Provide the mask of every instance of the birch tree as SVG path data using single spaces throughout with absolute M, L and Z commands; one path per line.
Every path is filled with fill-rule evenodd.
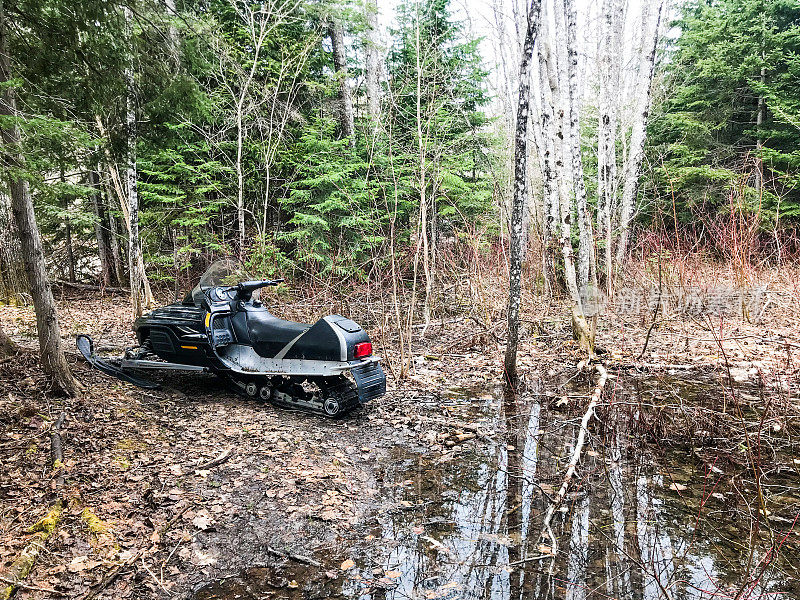
M 519 86 L 515 134 L 514 177 L 514 193 L 512 203 L 510 230 L 511 242 L 509 272 L 509 295 L 507 312 L 508 324 L 508 337 L 505 358 L 505 368 L 506 376 L 510 381 L 517 377 L 517 353 L 519 340 L 521 293 L 523 218 L 523 212 L 527 197 L 527 143 L 530 102 L 530 81 L 534 46 L 540 24 L 541 0 L 531 0 L 528 10 L 527 23 L 519 69 Z
M 580 114 L 582 98 L 579 92 L 578 79 L 579 67 L 577 45 L 577 12 L 574 0 L 563 0 L 564 19 L 566 28 L 566 61 L 567 83 L 562 82 L 567 88 L 567 97 L 569 120 L 568 146 L 571 157 L 572 189 L 575 199 L 579 236 L 578 263 L 578 285 L 580 290 L 586 291 L 590 283 L 596 289 L 596 263 L 592 217 L 587 202 L 587 193 L 585 183 L 581 147 Z
M 146 277 L 139 231 L 138 174 L 136 160 L 137 128 L 136 117 L 134 67 L 134 50 L 132 28 L 132 14 L 129 6 L 124 6 L 124 12 L 126 41 L 129 54 L 125 69 L 126 95 L 125 101 L 126 109 L 126 172 L 125 183 L 127 202 L 127 220 L 129 237 L 128 250 L 128 260 L 131 298 L 134 318 L 142 315 L 144 307 L 151 308 L 155 303 Z
M 542 171 L 543 191 L 543 269 L 545 280 L 553 291 L 555 280 L 555 263 L 553 251 L 558 236 L 559 206 L 555 167 L 554 98 L 557 88 L 554 69 L 550 63 L 552 57 L 549 42 L 549 26 L 543 10 L 540 33 L 537 43 L 537 67 L 539 72 L 540 112 L 538 123 L 540 145 L 540 163 Z
M 635 111 L 627 159 L 624 166 L 624 182 L 620 213 L 620 232 L 616 250 L 616 264 L 618 269 L 626 256 L 630 230 L 630 226 L 634 213 L 636 199 L 638 194 L 651 101 L 651 92 L 661 19 L 666 0 L 658 0 L 654 5 L 648 2 L 643 3 L 642 23 L 643 35 L 634 98 Z
M 598 109 L 598 147 L 597 151 L 598 173 L 597 221 L 599 236 L 604 241 L 602 265 L 605 271 L 606 289 L 610 289 L 612 257 L 612 215 L 616 208 L 617 174 L 616 145 L 618 118 L 618 101 L 621 88 L 621 78 L 622 36 L 625 17 L 625 9 L 623 0 L 603 0 L 601 12 L 601 26 L 598 59 L 599 88 Z
M 4 0 L 0 0 L 0 102 L 0 113 L 4 118 L 0 133 L 3 143 L 2 160 L 8 171 L 12 211 L 19 235 L 25 269 L 35 310 L 42 368 L 47 375 L 52 378 L 54 385 L 65 393 L 73 395 L 81 386 L 74 378 L 65 357 L 61 344 L 61 334 L 57 311 L 46 269 L 41 237 L 36 219 L 28 182 L 24 175 L 25 159 L 20 149 L 20 130 L 17 120 L 20 116 L 17 107 L 15 93 L 12 83 L 11 60 L 8 49 L 7 36 L 8 26 Z

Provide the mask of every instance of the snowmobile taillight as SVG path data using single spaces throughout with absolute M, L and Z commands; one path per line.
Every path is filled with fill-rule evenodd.
M 372 354 L 372 346 L 371 342 L 363 342 L 355 345 L 354 352 L 354 358 L 360 358 L 368 356 Z

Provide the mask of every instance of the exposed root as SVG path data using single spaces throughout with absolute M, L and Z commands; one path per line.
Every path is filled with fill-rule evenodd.
M 34 534 L 19 556 L 2 578 L 8 585 L 0 590 L 0 600 L 7 600 L 11 597 L 15 590 L 28 576 L 33 568 L 40 553 L 44 548 L 46 542 L 58 525 L 63 508 L 62 500 L 59 500 L 42 519 L 32 526 L 30 530 Z

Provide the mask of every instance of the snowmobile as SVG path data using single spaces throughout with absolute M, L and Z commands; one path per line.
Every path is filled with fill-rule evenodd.
M 103 372 L 138 386 L 153 389 L 160 385 L 138 375 L 140 370 L 209 372 L 225 378 L 242 395 L 286 407 L 310 411 L 329 417 L 340 417 L 369 401 L 386 393 L 386 378 L 378 356 L 373 355 L 371 339 L 360 326 L 349 318 L 337 315 L 326 316 L 312 325 L 283 320 L 271 314 L 260 300 L 259 289 L 280 284 L 283 280 L 241 280 L 237 262 L 226 258 L 212 264 L 182 302 L 159 308 L 137 319 L 134 328 L 139 346 L 128 350 L 119 359 L 103 359 L 96 355 L 91 337 L 84 335 L 77 336 L 77 347 L 89 363 Z

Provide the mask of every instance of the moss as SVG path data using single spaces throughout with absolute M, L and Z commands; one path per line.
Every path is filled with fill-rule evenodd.
M 62 512 L 63 506 L 62 502 L 58 501 L 42 519 L 33 525 L 30 529 L 31 532 L 41 532 L 43 539 L 46 539 L 54 531 L 58 524 Z
M 108 533 L 108 524 L 95 515 L 90 508 L 87 507 L 82 510 L 81 519 L 85 524 L 90 532 L 95 535 L 98 536 Z

